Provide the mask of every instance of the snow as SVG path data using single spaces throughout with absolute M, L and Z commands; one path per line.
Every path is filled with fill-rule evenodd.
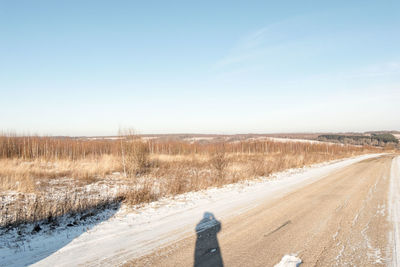
M 267 137 L 263 136 L 261 137 L 256 137 L 246 138 L 245 141 L 271 141 L 281 143 L 300 143 L 319 144 L 326 144 L 333 145 L 333 143 L 323 142 L 317 140 L 301 139 L 292 138 L 272 137 Z M 233 141 L 233 143 L 237 143 L 242 141 L 244 140 L 235 140 L 237 141 Z
M 393 253 L 392 258 L 392 266 L 400 266 L 400 156 L 398 156 L 393 159 L 391 167 L 390 181 L 389 204 L 389 211 L 390 219 L 393 224 L 393 231 L 390 238 L 392 243 Z
M 145 141 L 152 140 L 160 138 L 156 136 L 151 136 L 149 137 L 141 137 L 142 140 L 147 140 Z
M 184 138 L 185 141 L 195 142 L 198 141 L 207 141 L 215 139 L 214 137 L 187 137 L 189 138 Z
M 198 192 L 192 192 L 176 196 L 172 198 L 165 198 L 147 205 L 131 208 L 123 207 L 115 214 L 106 211 L 103 217 L 95 218 L 86 225 L 80 225 L 52 231 L 42 231 L 22 241 L 17 241 L 15 232 L 0 237 L 0 265 L 15 266 L 25 265 L 34 263 L 34 266 L 75 266 L 81 264 L 86 266 L 101 265 L 120 265 L 130 259 L 148 254 L 157 248 L 162 247 L 195 233 L 195 226 L 202 218 L 205 211 L 213 212 L 217 220 L 222 221 L 244 212 L 258 205 L 264 200 L 278 198 L 294 190 L 314 182 L 333 172 L 365 159 L 378 156 L 382 154 L 372 154 L 352 158 L 314 165 L 310 167 L 289 170 L 255 180 L 242 182 L 225 186 L 221 188 L 213 188 Z
M 301 139 L 283 138 L 273 137 L 269 137 L 266 139 L 273 141 L 286 143 L 291 142 L 308 143 L 315 144 L 322 143 L 327 144 L 324 142 L 317 141 L 315 140 Z
M 83 138 L 81 139 L 94 140 L 118 140 L 123 138 L 121 137 L 85 137 L 87 138 Z
M 0 266 L 24 266 L 32 264 L 45 258 L 65 246 L 74 239 L 86 232 L 100 222 L 106 220 L 111 217 L 116 213 L 118 206 L 115 206 L 115 208 L 102 211 L 95 216 L 82 219 L 83 217 L 64 216 L 64 217 L 54 224 L 41 224 L 40 226 L 41 230 L 35 234 L 31 233 L 36 225 L 28 225 L 2 232 L 0 236 Z M 53 226 L 57 226 L 55 230 Z
M 273 267 L 295 267 L 300 266 L 300 265 L 302 262 L 303 261 L 299 258 L 293 255 L 285 255 L 278 264 L 277 264 Z

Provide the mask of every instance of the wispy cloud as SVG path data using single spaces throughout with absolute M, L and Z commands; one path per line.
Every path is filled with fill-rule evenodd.
M 264 58 L 269 55 L 273 55 L 274 51 L 277 50 L 283 46 L 289 45 L 299 39 L 310 33 L 306 30 L 311 27 L 309 21 L 299 17 L 292 18 L 273 23 L 258 29 L 244 36 L 234 44 L 228 53 L 214 64 L 214 70 L 219 70 L 241 64 L 251 64 L 253 60 L 259 60 L 260 58 Z
M 235 44 L 227 54 L 227 55 L 215 63 L 214 68 L 219 69 L 230 66 L 234 64 L 241 63 L 245 62 L 262 55 L 265 53 L 265 42 L 268 38 L 268 34 L 271 28 L 271 26 L 266 27 L 256 30 L 256 31 L 245 36 Z

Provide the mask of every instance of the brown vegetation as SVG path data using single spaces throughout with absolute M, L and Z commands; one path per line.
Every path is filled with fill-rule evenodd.
M 0 225 L 11 225 L 58 217 L 64 214 L 82 212 L 92 208 L 120 201 L 124 201 L 130 204 L 137 204 L 156 200 L 161 197 L 205 189 L 211 186 L 219 186 L 239 181 L 268 175 L 275 172 L 330 160 L 383 150 L 376 148 L 323 143 L 277 142 L 272 140 L 206 143 L 193 143 L 163 140 L 142 140 L 133 133 L 129 132 L 118 139 L 108 140 L 103 139 L 95 140 L 30 136 L 18 136 L 6 135 L 0 136 L 0 194 L 1 202 Z

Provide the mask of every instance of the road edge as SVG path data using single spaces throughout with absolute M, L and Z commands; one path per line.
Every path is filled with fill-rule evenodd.
M 395 267 L 400 266 L 400 156 L 396 156 L 392 161 L 390 176 L 389 203 L 389 219 L 393 225 L 393 229 L 390 235 L 390 241 L 392 249 L 391 248 L 392 254 L 392 261 L 391 266 Z

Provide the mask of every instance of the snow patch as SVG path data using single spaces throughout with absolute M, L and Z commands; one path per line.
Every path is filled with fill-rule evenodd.
M 285 143 L 302 143 L 319 144 L 323 143 L 326 144 L 331 144 L 329 143 L 323 142 L 315 140 L 299 139 L 286 138 L 270 137 L 265 138 L 268 140 Z
M 274 267 L 295 267 L 300 266 L 300 265 L 302 262 L 303 261 L 299 258 L 293 255 L 285 255 L 278 264 L 274 265 Z

